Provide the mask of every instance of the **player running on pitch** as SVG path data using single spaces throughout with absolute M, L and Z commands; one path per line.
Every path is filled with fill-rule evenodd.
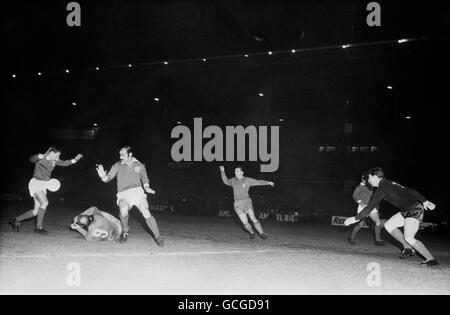
M 56 166 L 62 166 L 64 167 L 72 165 L 78 162 L 83 156 L 82 154 L 78 154 L 74 159 L 68 160 L 60 160 L 61 151 L 54 147 L 50 147 L 45 154 L 37 154 L 30 157 L 30 162 L 35 164 L 33 176 L 28 185 L 30 195 L 34 200 L 34 208 L 13 219 L 9 222 L 12 226 L 15 232 L 20 232 L 20 222 L 33 218 L 37 216 L 36 225 L 34 232 L 43 235 L 47 235 L 48 231 L 43 228 L 43 220 L 49 204 L 46 194 L 47 189 L 54 191 L 58 190 L 59 186 L 52 188 L 52 182 L 60 183 L 54 179 L 51 179 L 51 174 Z
M 245 228 L 250 235 L 250 239 L 254 239 L 255 235 L 251 225 L 249 224 L 247 216 L 249 217 L 262 240 L 267 238 L 267 234 L 265 234 L 260 223 L 255 216 L 251 198 L 249 196 L 249 191 L 250 187 L 267 185 L 274 186 L 273 182 L 262 180 L 258 180 L 248 177 L 244 177 L 243 167 L 240 166 L 235 168 L 235 178 L 227 179 L 224 166 L 220 166 L 221 176 L 224 184 L 232 187 L 234 195 L 234 208 Z
M 416 250 L 426 259 L 420 264 L 423 266 L 437 266 L 439 264 L 427 249 L 424 244 L 415 238 L 424 215 L 424 210 L 434 210 L 435 206 L 419 193 L 411 188 L 408 188 L 384 178 L 384 173 L 381 168 L 377 167 L 370 170 L 368 182 L 377 189 L 367 207 L 359 213 L 356 217 L 347 219 L 346 225 L 353 221 L 358 221 L 368 216 L 371 211 L 384 199 L 399 209 L 400 211 L 388 220 L 384 226 L 387 231 L 405 247 L 400 258 L 404 259 L 414 255 Z M 404 234 L 398 229 L 404 226 Z
M 120 221 L 109 213 L 100 210 L 96 207 L 91 207 L 74 218 L 71 228 L 77 231 L 88 241 L 119 241 L 122 231 L 122 225 Z
M 107 174 L 102 165 L 97 165 L 97 171 L 99 176 L 103 182 L 108 183 L 117 176 L 117 204 L 120 210 L 120 218 L 123 227 L 123 231 L 120 238 L 120 242 L 123 243 L 127 241 L 129 233 L 129 212 L 135 205 L 139 210 L 145 219 L 147 224 L 153 235 L 158 246 L 164 246 L 164 241 L 159 232 L 158 226 L 155 218 L 151 215 L 145 192 L 152 194 L 156 192 L 149 187 L 149 181 L 146 170 L 145 165 L 138 161 L 133 155 L 131 147 L 125 145 L 119 152 L 121 161 L 114 164 Z M 142 188 L 142 183 L 144 188 Z
M 368 173 L 364 172 L 361 178 L 361 182 L 355 189 L 353 195 L 354 200 L 358 205 L 357 213 L 359 213 L 368 205 L 373 193 L 372 187 L 368 181 Z M 385 244 L 381 239 L 381 230 L 382 226 L 380 218 L 378 209 L 374 207 L 374 209 L 369 215 L 370 219 L 374 222 L 375 226 L 374 230 L 375 236 L 375 246 L 382 246 Z M 347 239 L 351 245 L 355 245 L 355 238 L 357 234 L 364 224 L 363 219 L 355 225 L 350 236 Z

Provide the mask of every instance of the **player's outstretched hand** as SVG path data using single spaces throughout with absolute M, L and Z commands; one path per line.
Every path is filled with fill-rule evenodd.
M 97 164 L 99 165 L 96 165 L 96 169 L 98 174 L 100 178 L 104 178 L 102 177 L 106 176 L 106 171 L 105 171 L 103 166 L 101 164 Z
M 156 193 L 155 190 L 154 190 L 149 187 L 144 187 L 144 189 L 147 193 L 151 194 L 155 194 Z
M 355 219 L 357 218 L 353 217 L 351 217 L 347 218 L 344 222 L 344 225 L 347 226 L 351 225 L 360 221 Z
M 275 186 L 275 183 L 270 181 L 271 182 L 268 182 L 269 185 L 273 187 Z
M 426 211 L 427 210 L 434 210 L 436 206 L 432 202 L 428 201 L 425 201 L 423 204 L 423 205 Z
M 78 154 L 77 155 L 74 159 L 77 161 L 78 161 L 82 158 L 84 157 L 83 154 L 80 153 Z
M 219 166 L 220 171 L 223 172 L 225 171 L 225 167 L 223 166 Z

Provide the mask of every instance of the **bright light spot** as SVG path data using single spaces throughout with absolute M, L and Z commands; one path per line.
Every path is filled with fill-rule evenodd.
M 131 68 L 133 66 L 130 64 L 128 64 L 128 67 Z
M 406 42 L 408 42 L 408 39 L 401 39 L 397 41 L 399 42 L 398 43 L 400 44 Z
M 413 118 L 410 116 L 406 116 L 405 118 L 409 120 L 409 119 Z
M 183 124 L 179 121 L 176 123 L 179 125 Z
M 12 78 L 16 78 L 16 75 L 14 74 L 12 74 Z
M 244 57 L 247 58 L 250 56 L 247 54 L 245 54 Z
M 268 54 L 271 55 L 272 55 L 272 51 L 269 51 Z
M 294 53 L 297 51 L 294 49 L 292 49 L 291 52 Z
M 94 123 L 93 126 L 96 127 L 99 125 L 96 123 Z
M 351 46 L 347 44 L 346 45 L 342 45 L 342 48 L 345 49 Z
M 205 62 L 206 62 L 206 59 L 205 58 L 201 59 Z
M 168 65 L 168 62 L 166 61 L 163 62 L 165 63 L 163 64 Z
M 72 105 L 75 106 L 78 104 L 76 102 L 72 102 Z
M 279 119 L 280 122 L 284 122 L 284 119 L 282 118 Z
M 391 86 L 387 86 L 387 88 L 391 90 L 392 89 L 394 88 Z
M 98 67 L 94 68 L 98 71 L 100 68 Z
M 69 69 L 66 69 L 65 71 L 66 73 L 70 73 Z
M 160 99 L 156 97 L 155 96 L 154 101 L 159 101 Z
M 40 76 L 43 74 L 40 72 L 37 73 L 39 77 Z
M 257 94 L 261 97 L 263 97 L 265 95 L 262 93 Z

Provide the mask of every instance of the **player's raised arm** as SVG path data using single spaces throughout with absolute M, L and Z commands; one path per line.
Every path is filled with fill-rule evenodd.
M 30 157 L 29 160 L 32 163 L 36 163 L 43 158 L 44 158 L 45 155 L 40 153 L 38 154 L 36 154 Z
M 247 177 L 248 181 L 249 179 L 250 186 L 270 186 L 274 187 L 274 182 L 263 180 L 255 180 L 257 179 Z
M 222 180 L 225 185 L 232 186 L 231 183 L 231 182 L 227 177 L 225 173 L 225 169 L 224 166 L 220 166 L 219 169 L 220 167 L 221 176 Z
M 112 180 L 116 177 L 118 171 L 117 164 L 114 164 L 111 168 L 109 172 L 107 174 L 106 172 L 101 164 L 100 164 L 98 165 L 97 165 L 96 169 L 100 178 L 101 178 L 103 182 L 107 183 Z
M 82 154 L 78 154 L 76 157 L 70 160 L 56 160 L 55 165 L 65 167 L 72 165 L 78 162 L 83 156 Z

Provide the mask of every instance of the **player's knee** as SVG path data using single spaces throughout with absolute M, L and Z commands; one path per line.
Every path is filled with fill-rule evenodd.
M 417 240 L 413 237 L 415 236 L 405 236 L 405 241 L 412 246 L 414 246 L 414 245 L 416 241 Z
M 255 224 L 259 224 L 259 220 L 254 217 L 252 217 L 250 218 L 253 223 Z
M 141 211 L 144 218 L 145 219 L 147 220 L 151 218 L 152 216 L 149 210 L 147 209 L 145 209 Z
M 40 208 L 44 210 L 46 210 L 49 204 L 49 202 L 47 201 L 42 201 L 40 204 Z
M 129 211 L 129 206 L 127 202 L 125 201 L 119 201 L 119 206 L 120 214 L 123 216 L 127 216 Z
M 39 209 L 40 208 L 36 208 L 32 210 L 34 211 L 32 212 L 34 216 L 37 216 Z
M 387 221 L 384 226 L 385 230 L 389 233 L 393 233 L 391 232 L 396 228 L 393 224 L 392 222 L 388 221 Z

